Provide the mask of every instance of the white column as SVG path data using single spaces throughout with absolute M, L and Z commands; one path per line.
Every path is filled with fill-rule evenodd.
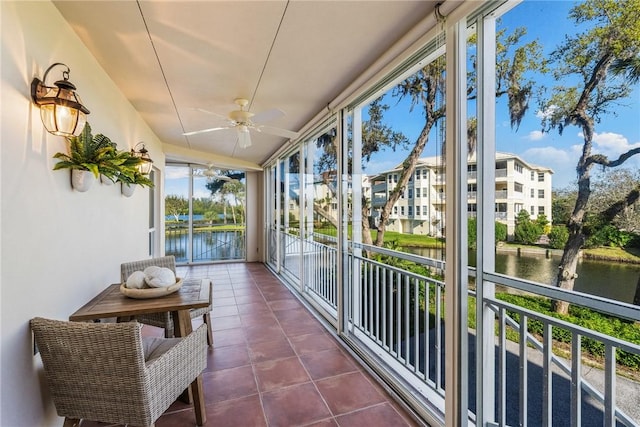
M 477 157 L 478 161 L 477 174 L 477 218 L 476 293 L 477 297 L 476 310 L 476 412 L 476 424 L 482 426 L 494 421 L 495 391 L 494 381 L 495 375 L 494 312 L 482 301 L 495 296 L 495 284 L 483 281 L 483 272 L 495 272 L 495 101 L 495 44 L 496 40 L 495 27 L 495 18 L 491 15 L 483 19 L 479 18 L 477 22 L 477 58 L 478 64 L 477 87 L 478 134 Z
M 458 21 L 447 22 L 446 35 L 446 201 L 445 221 L 446 257 L 445 282 L 445 362 L 446 366 L 445 421 L 447 426 L 466 426 L 468 422 L 468 335 L 467 331 L 468 317 L 467 293 L 468 287 L 467 222 L 467 154 L 466 131 L 466 18 Z

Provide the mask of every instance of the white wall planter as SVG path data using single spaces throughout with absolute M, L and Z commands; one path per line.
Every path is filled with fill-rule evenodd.
M 130 197 L 133 195 L 136 185 L 137 184 L 128 184 L 123 182 L 122 184 L 121 182 L 121 190 L 122 194 L 126 197 Z
M 79 192 L 86 192 L 92 186 L 93 182 L 97 180 L 93 173 L 87 170 L 71 169 L 71 182 L 72 188 Z
M 102 184 L 110 186 L 114 184 L 114 181 L 113 181 L 104 175 L 102 173 L 100 176 L 100 180 Z

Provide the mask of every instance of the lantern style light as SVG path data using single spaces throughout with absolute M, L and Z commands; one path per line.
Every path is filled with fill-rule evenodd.
M 67 65 L 60 63 L 53 63 L 45 72 L 43 79 L 34 78 L 31 84 L 31 94 L 33 102 L 40 107 L 41 117 L 43 124 L 49 133 L 60 136 L 69 137 L 80 134 L 82 131 L 86 122 L 86 115 L 90 113 L 88 109 L 83 105 L 79 96 L 75 91 L 76 89 L 75 85 L 68 80 L 70 71 Z M 63 80 L 56 81 L 53 86 L 47 86 L 46 81 L 49 72 L 56 66 L 62 66 L 67 69 L 62 72 Z
M 138 166 L 138 170 L 141 174 L 145 175 L 149 175 L 151 171 L 152 165 L 153 162 L 148 153 L 148 151 L 145 147 L 144 143 L 140 142 L 135 147 L 131 149 L 131 154 L 139 158 L 141 162 Z M 143 146 L 138 150 L 136 150 L 139 145 Z

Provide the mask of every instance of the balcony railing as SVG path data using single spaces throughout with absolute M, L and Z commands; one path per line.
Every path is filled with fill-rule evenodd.
M 242 260 L 245 258 L 245 233 L 244 229 L 225 230 L 212 228 L 208 226 L 200 226 L 194 225 L 191 240 L 189 240 L 189 227 L 187 223 L 167 224 L 165 228 L 165 255 L 175 255 L 177 263 L 184 263 L 189 261 L 188 256 L 189 248 L 191 252 L 192 262 Z
M 492 376 L 477 379 L 496 383 L 495 406 L 499 425 L 551 425 L 551 418 L 562 417 L 562 425 L 581 425 L 581 420 L 603 420 L 599 425 L 619 425 L 636 426 L 640 421 L 630 415 L 634 407 L 623 407 L 616 393 L 616 382 L 626 381 L 618 375 L 615 356 L 618 350 L 640 356 L 640 346 L 491 297 L 482 301 L 493 314 L 497 331 L 495 336 L 486 338 L 495 343 L 495 359 L 487 363 L 498 366 Z M 444 270 L 444 262 L 386 249 L 351 243 L 347 258 L 345 276 L 348 338 L 375 356 L 376 363 L 382 365 L 404 384 L 421 394 L 444 413 L 444 310 L 445 282 L 437 278 Z M 315 235 L 297 249 L 304 249 L 304 297 L 325 308 L 323 313 L 333 325 L 337 321 L 337 266 L 339 261 L 334 238 L 322 235 Z M 499 284 L 516 292 L 528 292 L 548 298 L 565 300 L 572 304 L 636 321 L 640 321 L 640 308 L 631 305 L 577 293 L 493 273 L 484 273 L 483 282 Z M 594 381 L 582 366 L 583 351 L 580 344 L 587 341 L 603 347 L 603 368 Z M 559 344 L 553 339 L 554 332 L 571 336 L 570 350 L 562 356 L 555 354 Z M 409 271 L 394 264 L 407 262 L 432 272 L 428 275 Z M 541 336 L 528 331 L 532 323 L 540 324 L 544 332 Z M 517 342 L 506 339 L 508 330 L 517 337 Z M 476 293 L 470 290 L 469 299 L 475 303 Z M 285 239 L 299 239 L 294 235 L 287 235 Z M 476 331 L 470 330 L 471 343 Z M 470 268 L 471 281 L 476 271 Z

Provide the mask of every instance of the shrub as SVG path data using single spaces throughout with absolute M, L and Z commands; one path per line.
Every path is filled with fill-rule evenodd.
M 507 225 L 501 222 L 496 221 L 495 226 L 495 239 L 496 243 L 501 241 L 505 241 L 507 240 L 508 230 Z
M 526 221 L 517 224 L 514 231 L 514 239 L 516 242 L 528 245 L 534 244 L 538 239 L 542 233 L 542 230 L 539 224 L 530 221 Z
M 569 237 L 569 233 L 565 225 L 559 225 L 557 226 L 553 226 L 551 230 L 548 235 L 549 239 L 549 247 L 556 249 L 562 249 L 565 245 Z

